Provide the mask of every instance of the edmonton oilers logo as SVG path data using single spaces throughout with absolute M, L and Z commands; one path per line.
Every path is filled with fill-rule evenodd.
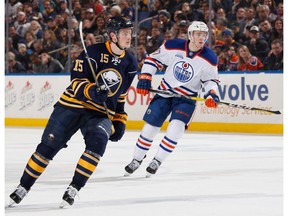
M 179 61 L 181 62 L 178 62 L 174 65 L 173 72 L 176 79 L 181 82 L 189 82 L 192 78 L 194 74 L 194 71 L 191 65 L 190 64 L 183 61 Z

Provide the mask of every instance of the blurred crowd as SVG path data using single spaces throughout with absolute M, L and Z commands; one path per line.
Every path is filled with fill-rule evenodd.
M 5 73 L 52 73 L 69 72 L 75 60 L 82 50 L 79 33 L 79 22 L 83 20 L 83 30 L 86 46 L 97 43 L 106 41 L 108 37 L 105 27 L 106 22 L 111 16 L 122 15 L 132 20 L 135 24 L 135 32 L 131 48 L 127 50 L 137 56 L 139 71 L 142 67 L 145 57 L 154 51 L 167 40 L 178 38 L 187 39 L 187 30 L 190 23 L 195 20 L 204 21 L 211 28 L 210 39 L 207 43 L 215 52 L 218 57 L 218 71 L 283 70 L 283 1 L 275 0 L 212 0 L 211 11 L 207 0 L 169 0 L 137 0 L 120 0 L 7 0 L 6 23 L 8 31 L 5 46 L 7 62 Z M 134 18 L 138 14 L 137 20 Z

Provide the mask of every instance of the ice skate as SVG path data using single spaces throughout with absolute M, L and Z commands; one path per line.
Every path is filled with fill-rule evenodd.
M 151 175 L 156 173 L 158 169 L 161 164 L 161 162 L 154 158 L 147 168 L 146 169 L 147 173 L 146 176 L 147 178 L 151 177 Z
M 133 159 L 125 168 L 125 172 L 124 176 L 128 176 L 132 174 L 132 173 L 139 168 L 143 160 L 139 161 L 135 159 Z
M 22 200 L 27 194 L 28 192 L 25 188 L 20 185 L 18 185 L 16 189 L 13 193 L 10 194 L 10 204 L 7 206 L 10 207 L 14 204 L 17 203 L 15 204 L 19 204 Z
M 69 185 L 64 194 L 62 198 L 63 200 L 59 207 L 62 208 L 68 205 L 73 205 L 75 196 L 78 195 L 78 191 L 80 191 L 76 189 L 75 185 L 71 184 L 73 185 Z

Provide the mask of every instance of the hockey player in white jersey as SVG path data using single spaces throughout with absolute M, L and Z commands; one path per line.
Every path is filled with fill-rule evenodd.
M 216 108 L 217 104 L 220 100 L 217 94 L 219 80 L 218 76 L 217 61 L 217 57 L 211 49 L 205 46 L 208 36 L 208 26 L 203 22 L 195 21 L 190 24 L 188 31 L 188 40 L 177 39 L 169 40 L 162 45 L 159 49 L 146 58 L 140 74 L 138 77 L 137 93 L 144 95 L 148 94 L 151 87 L 152 76 L 165 65 L 167 68 L 157 90 L 168 91 L 182 95 L 191 96 L 198 96 L 203 87 L 206 106 Z M 167 131 L 160 143 L 155 156 L 152 161 L 146 169 L 148 177 L 156 173 L 161 164 L 173 151 L 177 145 L 178 141 L 184 133 L 192 119 L 196 105 L 196 101 L 184 98 L 173 97 L 162 94 L 156 94 L 150 103 L 143 118 L 145 124 L 137 141 L 134 152 L 133 159 L 125 168 L 125 176 L 132 174 L 141 164 L 152 144 L 154 138 L 157 134 L 166 118 L 171 114 Z

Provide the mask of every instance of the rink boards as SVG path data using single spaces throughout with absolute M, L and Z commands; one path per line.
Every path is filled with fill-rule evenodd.
M 70 82 L 70 78 L 68 74 L 63 75 L 11 75 L 5 76 L 5 126 L 45 126 L 52 111 L 54 105 Z M 249 72 L 245 73 L 233 72 L 219 74 L 221 82 L 219 88 L 220 99 L 231 103 L 271 110 L 278 110 L 283 113 L 283 71 L 269 71 L 267 72 Z M 261 111 L 251 111 L 223 105 L 215 109 L 207 108 L 203 102 L 199 102 L 192 121 L 188 129 L 192 131 L 207 131 L 253 133 L 276 134 L 283 134 L 283 114 L 278 115 L 268 113 Z M 135 89 L 137 82 L 136 78 L 129 90 L 126 100 L 126 111 L 128 115 L 127 129 L 142 129 L 143 123 L 142 118 L 150 101 L 154 98 L 152 93 L 146 96 L 137 94 Z M 156 88 L 162 77 L 160 74 L 153 77 L 152 87 Z M 165 129 L 167 125 L 167 121 L 162 128 Z

